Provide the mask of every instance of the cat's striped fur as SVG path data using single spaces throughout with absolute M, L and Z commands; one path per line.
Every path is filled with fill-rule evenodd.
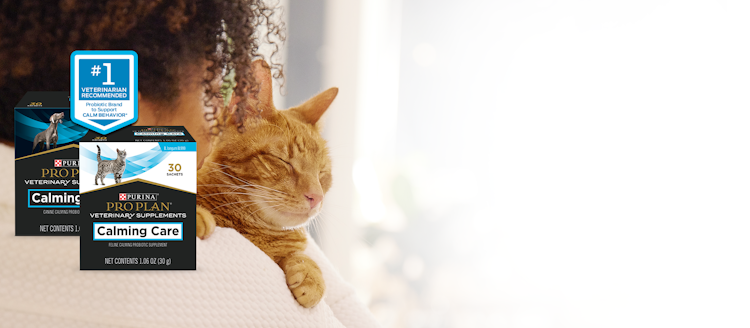
M 324 195 L 331 187 L 331 164 L 325 140 L 321 137 L 317 122 L 339 92 L 336 88 L 329 89 L 299 106 L 287 110 L 279 111 L 274 108 L 271 96 L 271 75 L 267 65 L 262 61 L 255 61 L 252 68 L 260 90 L 254 108 L 262 108 L 258 116 L 249 118 L 239 124 L 233 120 L 236 116 L 229 112 L 224 117 L 224 128 L 198 175 L 198 204 L 197 233 L 201 238 L 211 233 L 213 225 L 235 229 L 261 249 L 279 265 L 285 273 L 288 286 L 299 304 L 305 307 L 312 307 L 320 301 L 325 291 L 325 285 L 318 265 L 303 253 L 306 246 L 305 224 L 320 212 Z

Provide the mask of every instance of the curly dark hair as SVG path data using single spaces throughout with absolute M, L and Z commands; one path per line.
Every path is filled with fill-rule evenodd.
M 260 58 L 271 62 L 274 79 L 283 79 L 282 67 L 274 58 L 285 37 L 284 23 L 279 19 L 280 11 L 277 4 L 270 4 L 262 0 L 26 0 L 3 0 L 0 7 L 0 103 L 2 110 L 0 117 L 0 139 L 13 140 L 13 107 L 27 91 L 50 91 L 69 90 L 70 53 L 75 50 L 135 50 L 139 58 L 139 91 L 144 98 L 166 104 L 177 97 L 180 89 L 179 84 L 187 68 L 210 63 L 204 79 L 206 105 L 221 95 L 221 89 L 210 82 L 220 76 L 225 82 L 228 75 L 233 71 L 234 93 L 239 99 L 253 98 L 258 89 L 252 77 L 251 62 Z M 271 45 L 270 58 L 264 58 L 260 49 L 264 44 Z M 218 111 L 216 107 L 207 119 Z

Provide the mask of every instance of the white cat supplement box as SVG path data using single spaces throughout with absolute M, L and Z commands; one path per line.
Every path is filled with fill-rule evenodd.
M 80 141 L 81 236 L 80 241 L 80 270 L 196 270 L 195 237 L 197 162 L 196 143 L 184 127 L 154 127 L 128 126 L 105 136 L 90 130 Z
M 78 125 L 71 121 L 70 116 L 68 92 L 27 92 L 14 109 L 15 185 L 15 236 L 78 235 L 80 228 L 78 224 L 80 212 L 80 202 L 78 180 L 79 171 L 78 154 L 79 140 L 88 132 L 87 128 Z

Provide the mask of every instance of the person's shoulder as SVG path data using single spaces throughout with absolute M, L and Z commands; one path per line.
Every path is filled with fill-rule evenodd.
M 79 271 L 79 243 L 77 237 L 13 237 L 13 223 L 2 223 L 0 227 L 0 264 L 0 275 L 8 284 L 6 292 L 0 294 L 0 312 L 31 313 L 31 318 L 26 323 L 38 323 L 38 319 L 50 313 L 68 318 L 75 323 L 65 327 L 78 327 L 92 319 L 91 313 L 100 313 L 101 322 L 114 322 L 118 318 L 132 318 L 134 326 L 150 326 L 201 327 L 210 322 L 242 323 L 257 322 L 261 326 L 273 326 L 279 323 L 294 323 L 296 327 L 343 327 L 325 301 L 310 309 L 301 308 L 287 287 L 284 274 L 278 265 L 253 244 L 232 229 L 219 228 L 206 240 L 196 239 L 196 253 L 197 267 L 195 271 L 107 271 Z
M 196 239 L 196 250 L 200 257 L 204 256 L 212 259 L 216 261 L 236 261 L 235 257 L 240 256 L 244 259 L 253 260 L 256 264 L 271 265 L 276 266 L 276 263 L 255 245 L 235 230 L 230 228 L 216 227 L 215 231 L 208 237 L 204 239 Z
M 12 222 L 14 218 L 15 190 L 14 192 L 15 158 L 15 152 L 14 148 L 4 143 L 0 143 L 0 222 Z

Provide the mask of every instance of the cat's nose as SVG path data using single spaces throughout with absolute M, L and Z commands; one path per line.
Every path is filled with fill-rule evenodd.
M 318 205 L 321 201 L 323 197 L 321 194 L 313 193 L 306 193 L 305 196 L 308 201 L 309 201 L 310 207 L 311 209 Z

